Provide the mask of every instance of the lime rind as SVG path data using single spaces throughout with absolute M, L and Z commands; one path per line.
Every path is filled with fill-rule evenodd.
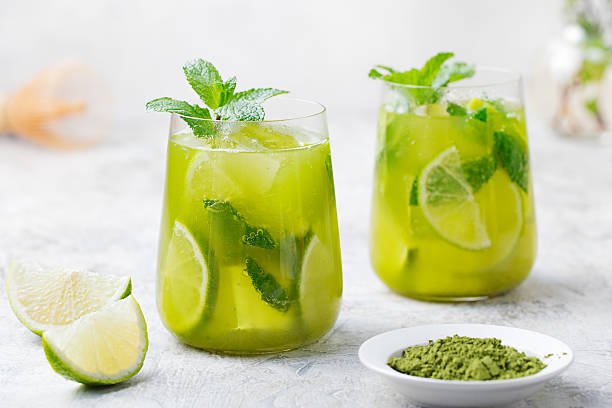
M 97 310 L 109 303 L 130 296 L 132 288 L 131 278 L 97 274 L 83 270 L 73 270 L 47 267 L 32 261 L 14 261 L 10 264 L 6 281 L 6 288 L 10 306 L 18 320 L 27 328 L 37 335 L 41 335 L 46 330 L 68 324 L 86 314 Z M 57 311 L 56 307 L 62 307 L 62 302 L 56 302 L 52 299 L 64 299 L 63 304 L 77 305 L 72 308 L 66 308 L 57 316 L 55 321 L 45 322 L 39 320 L 52 320 L 52 316 L 39 314 L 41 310 L 48 313 Z M 89 295 L 99 287 L 103 287 L 106 293 L 103 297 L 98 293 L 98 298 L 92 301 L 90 295 L 88 300 L 85 295 Z M 66 301 L 66 293 L 71 294 L 80 290 L 84 290 L 84 296 L 71 298 Z M 22 303 L 24 297 L 31 301 L 30 308 Z M 48 287 L 39 287 L 44 283 Z M 39 312 L 38 316 L 31 315 Z M 117 288 L 112 291 L 111 286 Z M 63 319 L 58 322 L 57 317 Z
M 441 153 L 424 168 L 418 184 L 419 192 L 419 199 L 425 216 L 436 231 L 449 242 L 466 249 L 475 250 L 482 250 L 491 246 L 491 241 L 488 235 L 485 223 L 482 219 L 479 206 L 474 197 L 473 191 L 463 173 L 458 150 L 454 146 Z
M 146 323 L 140 307 L 132 295 L 129 297 L 113 303 L 109 304 L 99 311 L 91 313 L 82 317 L 69 325 L 46 331 L 42 337 L 42 344 L 47 359 L 54 371 L 68 379 L 87 385 L 110 385 L 125 381 L 138 373 L 142 368 L 149 344 Z M 69 330 L 78 330 L 78 326 L 86 324 L 87 320 L 91 319 L 94 315 L 107 312 L 111 310 L 115 313 L 114 309 L 118 309 L 123 306 L 122 302 L 131 302 L 131 305 L 136 312 L 136 322 L 139 326 L 139 331 L 142 335 L 141 344 L 137 354 L 137 359 L 130 365 L 114 375 L 107 375 L 88 372 L 78 367 L 78 362 L 71 361 L 53 340 L 58 331 Z M 96 355 L 99 355 L 99 350 L 96 350 Z
M 212 275 L 211 260 L 205 259 L 200 246 L 188 229 L 180 221 L 175 221 L 172 237 L 168 246 L 168 254 L 166 261 L 162 306 L 165 312 L 167 322 L 174 332 L 181 334 L 187 333 L 198 326 L 209 318 L 213 309 L 212 304 L 215 300 L 217 281 Z M 174 302 L 180 299 L 185 299 L 185 293 L 180 293 L 183 289 L 175 287 L 178 284 L 190 286 L 189 290 L 197 287 L 199 298 L 196 305 L 184 305 L 178 310 L 174 310 Z M 196 269 L 199 273 L 200 277 L 192 275 Z M 212 258 L 212 251 L 208 250 L 208 256 Z M 176 270 L 170 270 L 170 268 L 179 266 Z M 190 316 L 187 315 L 189 311 L 193 311 Z M 177 315 L 182 318 L 177 320 Z
M 302 318 L 307 325 L 314 325 L 325 322 L 331 326 L 337 317 L 337 309 L 330 307 L 330 302 L 341 297 L 342 288 L 341 277 L 332 249 L 321 242 L 315 235 L 309 242 L 302 261 L 298 292 Z

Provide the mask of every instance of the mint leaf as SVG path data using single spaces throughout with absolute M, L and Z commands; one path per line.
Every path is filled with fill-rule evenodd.
M 439 53 L 427 61 L 423 68 L 419 69 L 414 69 L 402 72 L 398 72 L 390 68 L 381 66 L 376 66 L 389 71 L 389 74 L 380 76 L 387 81 L 404 85 L 427 86 L 431 86 L 436 78 L 444 62 L 453 56 L 453 53 Z
M 265 116 L 265 112 L 262 106 L 245 100 L 246 101 L 237 101 L 221 107 L 216 112 L 218 118 L 222 120 L 245 121 L 262 121 Z
M 438 78 L 441 76 L 439 74 L 443 73 L 442 66 L 446 61 L 454 56 L 454 54 L 449 52 L 444 53 L 439 53 L 427 61 L 424 67 L 419 71 L 420 81 L 420 85 L 434 86 L 435 87 L 444 86 L 448 82 Z
M 475 69 L 474 65 L 461 62 L 455 62 L 450 64 L 442 66 L 435 80 L 432 84 L 434 86 L 444 86 L 448 85 L 448 83 L 457 81 L 463 79 L 472 77 L 475 73 Z
M 260 295 L 262 300 L 269 304 L 272 307 L 282 312 L 287 312 L 291 304 L 291 303 L 286 292 L 273 276 L 265 271 L 253 258 L 247 256 L 245 271 L 251 279 L 253 286 Z
M 487 110 L 486 106 L 476 111 L 473 115 L 474 119 L 476 119 L 482 122 L 486 122 L 487 120 Z
M 496 131 L 494 134 L 496 154 L 502 167 L 506 170 L 511 180 L 517 184 L 522 189 L 528 193 L 528 172 L 529 164 L 526 149 L 515 137 L 503 132 Z
M 213 134 L 214 128 L 213 124 L 209 121 L 211 117 L 209 110 L 196 105 L 192 105 L 187 102 L 173 99 L 168 97 L 162 97 L 148 102 L 146 105 L 146 110 L 158 112 L 166 112 L 178 114 L 192 129 L 196 136 L 209 136 Z
M 441 96 L 442 92 L 442 88 L 447 86 L 451 82 L 470 77 L 474 74 L 474 67 L 465 63 L 460 62 L 444 65 L 446 61 L 455 55 L 449 52 L 439 53 L 427 61 L 425 65 L 420 69 L 412 69 L 403 72 L 399 72 L 389 67 L 378 65 L 371 69 L 369 73 L 369 77 L 375 79 L 381 79 L 393 83 L 403 85 L 411 85 L 416 87 L 397 88 L 403 93 L 416 105 L 421 105 L 435 103 Z
M 371 78 L 380 78 L 388 74 L 391 74 L 395 72 L 395 70 L 389 67 L 381 65 L 376 65 L 375 67 L 371 69 L 368 75 Z M 381 69 L 387 72 L 386 73 L 382 73 L 378 70 Z
M 195 59 L 184 64 L 183 70 L 188 82 L 206 105 L 212 109 L 216 109 L 223 104 L 223 100 L 227 95 L 226 86 L 217 70 L 212 63 L 202 59 Z M 235 78 L 234 80 L 234 89 L 235 87 Z
M 447 108 L 447 112 L 452 116 L 466 116 L 467 112 L 466 108 L 465 108 L 460 105 L 453 103 L 449 103 Z
M 261 103 L 270 98 L 274 96 L 287 93 L 287 91 L 277 89 L 273 88 L 254 88 L 246 91 L 239 92 L 234 96 L 233 100 L 246 100 L 254 102 Z
M 495 172 L 497 167 L 497 163 L 494 157 L 488 156 L 468 161 L 462 163 L 461 166 L 467 181 L 470 185 L 474 193 L 480 190 L 481 187 L 492 177 Z
M 233 76 L 224 83 L 223 88 L 221 95 L 221 98 L 220 107 L 228 102 L 233 98 L 237 80 L 235 76 Z
M 415 178 L 412 184 L 410 192 L 409 204 L 412 206 L 418 206 L 419 203 L 418 198 L 418 178 Z
M 203 202 L 204 208 L 212 212 L 223 213 L 233 218 L 243 230 L 241 242 L 246 245 L 267 249 L 272 249 L 277 246 L 275 241 L 270 233 L 265 228 L 250 225 L 244 218 L 229 202 L 211 199 L 205 199 Z
M 287 91 L 271 88 L 255 88 L 235 94 L 229 102 L 215 111 L 220 119 L 226 120 L 249 121 L 260 121 L 264 119 L 265 113 L 261 105 L 265 100 L 277 95 L 287 93 Z

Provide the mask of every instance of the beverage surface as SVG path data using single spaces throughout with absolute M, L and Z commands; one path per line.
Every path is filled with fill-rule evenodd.
M 212 350 L 241 353 L 275 351 L 294 348 L 318 339 L 331 328 L 337 316 L 342 288 L 339 242 L 329 144 L 327 138 L 263 123 L 239 123 L 232 129 L 223 129 L 228 136 L 208 140 L 195 137 L 188 131 L 172 135 L 169 142 L 167 177 L 160 243 L 158 278 L 158 307 L 165 325 L 182 340 L 192 345 Z
M 381 107 L 372 215 L 371 256 L 374 268 L 383 281 L 396 291 L 414 297 L 435 300 L 476 298 L 501 293 L 517 285 L 527 276 L 534 260 L 536 240 L 531 179 L 523 107 L 518 103 L 507 100 L 472 99 L 463 101 L 441 102 L 421 106 L 404 113 L 397 113 L 397 107 L 390 103 Z

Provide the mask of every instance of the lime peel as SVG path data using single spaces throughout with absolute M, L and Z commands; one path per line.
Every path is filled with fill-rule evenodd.
M 47 359 L 54 370 L 66 378 L 88 385 L 107 385 L 125 381 L 139 372 L 142 367 L 148 348 L 148 339 L 146 323 L 139 305 L 132 296 L 109 304 L 95 312 L 85 315 L 71 324 L 46 330 L 42 337 L 42 343 Z
M 180 333 L 188 332 L 209 317 L 208 313 L 212 310 L 211 304 L 215 301 L 217 280 L 211 273 L 209 265 L 209 260 L 205 259 L 199 244 L 186 227 L 180 221 L 175 221 L 172 237 L 169 244 L 165 264 L 174 266 L 177 270 L 166 270 L 163 280 L 163 288 L 164 294 L 162 302 L 164 310 L 172 310 L 176 312 L 166 314 L 168 319 L 172 315 L 172 319 L 166 322 L 173 331 Z M 208 250 L 208 255 L 212 257 L 212 251 Z M 190 310 L 194 313 L 186 313 Z

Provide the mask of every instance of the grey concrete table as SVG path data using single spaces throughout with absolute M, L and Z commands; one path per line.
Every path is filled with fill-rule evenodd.
M 16 256 L 86 267 L 99 272 L 133 276 L 135 296 L 141 304 L 149 326 L 150 349 L 141 373 L 121 385 L 92 389 L 63 379 L 52 371 L 44 357 L 39 338 L 22 327 L 11 313 L 4 290 L 0 290 L 0 407 L 215 407 L 238 406 L 271 407 L 409 407 L 404 398 L 392 392 L 380 379 L 361 366 L 356 355 L 358 347 L 368 337 L 387 330 L 427 323 L 476 322 L 514 326 L 540 331 L 565 341 L 576 351 L 576 361 L 567 373 L 549 383 L 544 390 L 513 407 L 612 407 L 612 147 L 589 143 L 579 143 L 553 137 L 541 126 L 532 126 L 530 134 L 535 181 L 539 246 L 538 260 L 530 277 L 516 290 L 495 299 L 472 304 L 433 304 L 410 300 L 391 293 L 375 276 L 370 267 L 367 248 L 370 192 L 373 166 L 374 121 L 349 117 L 338 117 L 331 124 L 345 286 L 342 314 L 330 335 L 316 344 L 286 354 L 244 358 L 213 355 L 180 344 L 163 328 L 155 308 L 154 275 L 163 178 L 166 122 L 161 117 L 152 130 L 132 125 L 120 126 L 104 144 L 92 150 L 66 153 L 45 150 L 14 139 L 0 139 L 0 277 L 4 281 L 7 261 Z

